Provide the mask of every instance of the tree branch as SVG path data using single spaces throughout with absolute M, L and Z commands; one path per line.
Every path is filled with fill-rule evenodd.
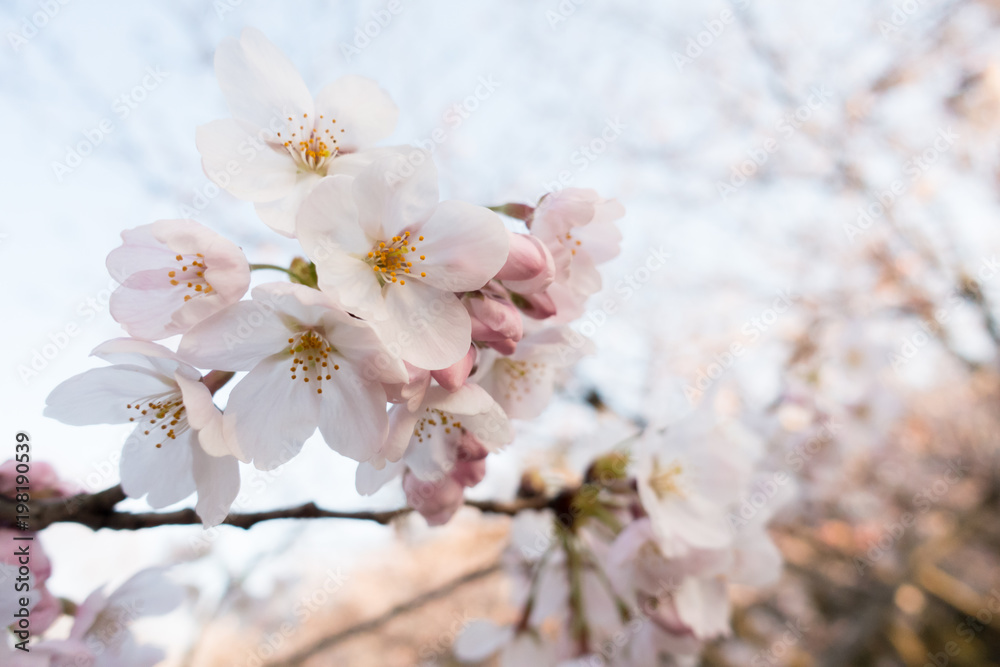
M 193 508 L 166 513 L 156 512 L 137 513 L 117 511 L 113 508 L 127 497 L 119 485 L 94 494 L 82 494 L 63 499 L 31 502 L 27 523 L 28 530 L 37 531 L 56 523 L 78 523 L 94 529 L 135 530 L 166 525 L 189 525 L 202 523 Z M 325 518 L 373 521 L 385 525 L 396 518 L 414 511 L 409 507 L 383 511 L 338 511 L 322 509 L 311 503 L 282 509 L 249 513 L 231 513 L 222 524 L 247 529 L 258 523 L 278 519 L 316 519 Z M 550 505 L 556 499 L 534 498 L 510 502 L 494 501 L 467 501 L 466 505 L 474 507 L 485 513 L 512 515 L 527 509 L 541 509 Z M 18 519 L 17 502 L 0 496 L 0 527 L 16 528 Z

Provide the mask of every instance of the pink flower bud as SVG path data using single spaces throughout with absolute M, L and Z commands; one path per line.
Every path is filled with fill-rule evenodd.
M 419 513 L 423 516 L 429 525 L 434 526 L 443 525 L 454 515 L 464 502 L 464 487 L 450 475 L 442 475 L 439 479 L 432 481 L 423 481 L 417 478 L 411 471 L 407 470 L 404 474 L 403 481 L 403 487 L 408 503 Z
M 486 342 L 508 340 L 519 341 L 523 334 L 521 315 L 504 289 L 491 283 L 478 292 L 468 294 L 463 300 L 472 320 L 472 340 Z
M 505 356 L 513 355 L 516 350 L 517 342 L 511 339 L 505 339 L 503 340 L 486 342 L 486 345 Z
M 537 294 L 519 295 L 523 298 L 519 302 L 520 309 L 523 314 L 534 319 L 542 320 L 554 316 L 557 312 L 557 308 L 553 299 L 548 292 L 535 293 Z
M 485 459 L 481 459 L 474 461 L 457 461 L 451 473 L 451 477 L 458 483 L 465 487 L 472 487 L 480 483 L 485 476 L 486 470 Z
M 475 345 L 470 345 L 469 351 L 465 357 L 448 368 L 431 372 L 430 374 L 433 379 L 450 392 L 455 392 L 464 384 L 472 368 L 475 364 L 477 354 Z
M 507 261 L 495 278 L 503 281 L 509 290 L 522 294 L 531 294 L 543 291 L 553 282 L 556 274 L 555 262 L 551 253 L 544 243 L 536 237 L 531 235 L 509 233 L 509 252 Z

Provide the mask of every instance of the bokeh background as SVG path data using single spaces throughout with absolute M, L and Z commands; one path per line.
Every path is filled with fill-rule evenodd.
M 0 252 L 8 314 L 1 332 L 3 433 L 31 432 L 35 459 L 47 459 L 81 488 L 94 492 L 117 483 L 117 455 L 128 429 L 116 427 L 71 428 L 41 417 L 45 397 L 57 383 L 94 365 L 88 351 L 122 332 L 106 310 L 113 283 L 103 265 L 121 230 L 164 218 L 194 217 L 239 243 L 253 262 L 286 263 L 298 249 L 265 229 L 249 205 L 218 191 L 203 174 L 193 138 L 197 125 L 228 115 L 211 67 L 215 45 L 248 25 L 259 28 L 290 56 L 313 91 L 345 72 L 370 76 L 388 90 L 402 111 L 390 144 L 423 143 L 440 127 L 446 139 L 433 147 L 444 196 L 481 204 L 530 203 L 557 186 L 592 187 L 626 205 L 622 254 L 604 269 L 605 289 L 577 328 L 594 337 L 599 352 L 580 366 L 544 418 L 521 426 L 517 443 L 495 460 L 472 498 L 510 498 L 525 464 L 572 478 L 596 452 L 611 448 L 634 423 L 665 424 L 685 416 L 707 393 L 719 412 L 740 418 L 767 437 L 779 468 L 789 451 L 820 442 L 799 476 L 799 498 L 775 529 L 789 568 L 777 590 L 744 597 L 735 622 L 738 638 L 709 650 L 705 664 L 746 664 L 777 646 L 787 620 L 812 629 L 761 664 L 922 665 L 984 606 L 998 575 L 997 470 L 1000 214 L 997 195 L 1000 124 L 1000 2 L 889 0 L 690 2 L 629 0 L 335 1 L 178 0 L 168 3 L 15 0 L 0 6 L 0 115 L 2 122 Z M 448 528 L 430 530 L 417 518 L 389 528 L 355 522 L 271 522 L 246 531 L 175 526 L 136 534 L 55 525 L 43 537 L 54 560 L 53 592 L 77 600 L 103 582 L 119 582 L 141 567 L 177 561 L 176 575 L 193 593 L 186 611 L 144 626 L 145 636 L 170 645 L 171 664 L 252 664 L 264 640 L 333 573 L 342 582 L 279 647 L 289 653 L 491 560 L 502 547 L 507 523 L 466 510 Z M 504 583 L 500 577 L 314 655 L 310 664 L 447 664 L 448 639 L 466 616 L 502 614 Z M 245 470 L 241 511 L 313 501 L 330 508 L 394 508 L 404 501 L 398 485 L 363 499 L 353 489 L 354 466 L 313 438 L 302 456 L 272 474 Z M 854 567 L 892 522 L 958 458 L 969 469 L 871 569 Z M 948 664 L 985 665 L 1000 662 L 998 614 Z M 657 271 L 641 270 L 653 251 L 669 258 Z

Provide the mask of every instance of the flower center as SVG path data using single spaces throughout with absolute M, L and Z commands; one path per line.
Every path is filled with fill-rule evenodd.
M 649 483 L 659 499 L 662 500 L 668 496 L 672 495 L 676 495 L 680 497 L 685 497 L 687 492 L 682 488 L 681 479 L 683 472 L 683 467 L 676 459 L 665 467 L 661 466 L 658 459 L 653 459 L 653 471 L 649 478 Z
M 414 428 L 413 434 L 420 442 L 431 439 L 435 431 L 443 430 L 445 434 L 451 434 L 454 430 L 463 435 L 466 431 L 461 422 L 456 420 L 455 416 L 435 408 L 425 408 L 426 416 L 422 417 L 417 423 Z
M 570 249 L 572 255 L 576 255 L 576 247 L 583 243 L 579 240 L 574 238 L 571 233 L 567 232 L 564 236 L 558 236 L 556 237 L 560 244 Z
M 340 153 L 337 143 L 336 135 L 345 131 L 335 127 L 336 119 L 325 119 L 322 114 L 314 121 L 308 119 L 308 114 L 304 114 L 296 127 L 294 118 L 289 115 L 285 135 L 278 131 L 277 135 L 284 147 L 300 167 L 325 175 L 327 164 Z
M 154 446 L 160 449 L 167 439 L 176 440 L 177 436 L 185 432 L 189 427 L 182 398 L 180 392 L 172 392 L 163 395 L 146 397 L 135 403 L 128 403 L 126 408 L 137 412 L 136 416 L 128 418 L 130 422 L 135 422 L 143 427 L 143 433 L 148 436 L 153 432 L 159 430 L 164 438 Z
M 410 232 L 405 230 L 402 236 L 395 236 L 389 241 L 378 241 L 367 254 L 365 261 L 373 268 L 381 287 L 390 282 L 405 285 L 405 276 L 410 275 L 413 264 L 407 256 L 418 251 L 416 244 L 424 240 L 424 236 L 419 236 L 416 241 L 412 240 Z M 419 254 L 419 260 L 424 261 L 427 256 Z M 420 277 L 426 277 L 426 272 L 419 272 Z
M 323 394 L 322 381 L 332 379 L 330 357 L 335 351 L 319 334 L 310 330 L 299 335 L 288 339 L 289 346 L 286 351 L 293 357 L 290 375 L 291 380 L 300 380 L 307 385 L 311 380 L 316 383 L 316 394 Z M 338 371 L 341 367 L 335 363 L 331 365 L 333 371 Z
M 545 369 L 546 364 L 539 362 L 518 361 L 502 358 L 498 362 L 504 364 L 503 372 L 507 380 L 504 394 L 504 398 L 520 401 L 531 391 L 531 385 L 539 385 L 543 382 L 540 375 Z
M 184 285 L 180 290 L 190 292 L 184 295 L 184 302 L 194 297 L 206 295 L 212 292 L 213 288 L 204 277 L 205 268 L 204 257 L 200 252 L 186 257 L 180 254 L 176 255 L 175 259 L 180 266 L 180 270 L 170 269 L 167 274 L 171 285 L 177 287 Z

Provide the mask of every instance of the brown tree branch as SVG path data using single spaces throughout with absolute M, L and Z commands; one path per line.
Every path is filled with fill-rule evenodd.
M 114 510 L 115 506 L 127 497 L 119 485 L 94 494 L 82 494 L 63 499 L 31 502 L 26 528 L 35 532 L 56 523 L 77 523 L 94 529 L 135 530 L 166 525 L 189 525 L 202 523 L 193 509 L 162 513 L 158 512 L 133 513 Z M 378 511 L 338 511 L 322 509 L 310 502 L 299 506 L 260 512 L 230 514 L 222 524 L 247 529 L 258 523 L 278 519 L 311 519 L 328 518 L 373 521 L 384 525 L 396 518 L 412 512 L 412 508 Z M 512 515 L 527 509 L 539 509 L 549 506 L 554 499 L 534 498 L 510 502 L 494 501 L 467 501 L 466 505 L 474 507 L 485 513 Z M 0 527 L 18 527 L 18 503 L 0 496 Z

